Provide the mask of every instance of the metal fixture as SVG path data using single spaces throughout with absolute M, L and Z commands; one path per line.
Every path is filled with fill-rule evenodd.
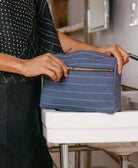
M 121 156 L 121 168 L 128 168 L 129 164 L 128 159 L 129 156 L 125 155 L 127 156 Z
M 68 159 L 69 155 L 68 157 L 68 145 L 64 144 L 63 144 L 61 145 L 60 146 L 60 156 L 61 154 L 60 158 L 61 158 L 60 162 L 61 168 L 69 168 L 69 164 Z

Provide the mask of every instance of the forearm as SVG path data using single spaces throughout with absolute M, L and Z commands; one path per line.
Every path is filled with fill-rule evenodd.
M 115 55 L 113 56 L 117 59 L 118 67 L 118 72 L 121 73 L 122 68 L 124 64 L 126 64 L 129 60 L 129 56 L 127 52 L 118 45 L 111 45 L 99 47 L 90 45 L 74 39 L 70 37 L 65 35 L 62 33 L 57 31 L 58 36 L 62 47 L 63 49 L 63 51 L 67 51 L 70 48 L 72 48 L 71 52 L 73 52 L 79 50 L 85 49 L 87 50 L 91 50 L 103 53 L 112 56 L 110 55 Z
M 97 51 L 97 47 L 95 46 L 89 45 L 85 43 L 72 38 L 58 31 L 57 30 L 58 37 L 62 47 L 63 51 L 67 51 L 69 48 L 72 48 L 71 52 L 75 52 L 75 51 L 84 49 L 89 50 Z
M 0 71 L 10 72 L 13 73 L 17 73 L 22 74 L 21 69 L 22 71 L 22 60 L 16 57 L 9 55 L 1 53 L 0 54 Z
M 59 81 L 60 79 L 63 75 L 66 77 L 67 77 L 68 71 L 66 65 L 59 59 L 53 55 L 49 53 L 42 55 L 36 57 L 31 59 L 22 59 L 9 55 L 1 53 L 0 54 L 0 71 L 15 73 L 17 73 L 23 75 L 27 77 L 33 77 L 41 75 L 48 75 L 52 79 L 55 81 Z

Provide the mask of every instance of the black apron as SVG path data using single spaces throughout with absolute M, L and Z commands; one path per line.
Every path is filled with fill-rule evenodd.
M 12 84 L 0 84 L 0 141 L 0 167 L 3 168 L 52 168 L 53 166 L 52 161 L 47 148 L 45 139 L 42 135 L 41 120 L 41 115 L 39 106 L 40 98 L 40 87 L 41 89 L 40 79 L 36 79 L 36 80 L 24 83 Z
M 42 134 L 39 103 L 40 103 L 40 78 L 28 78 L 23 75 L 5 72 L 0 72 L 0 168 L 52 168 L 53 164 L 46 145 L 46 142 Z M 23 59 L 30 59 L 48 52 L 55 53 L 63 52 L 56 32 L 46 0 L 2 0 L 0 3 L 0 53 L 8 54 Z

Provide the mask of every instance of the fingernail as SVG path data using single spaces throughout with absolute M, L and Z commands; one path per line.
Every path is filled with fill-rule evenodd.
M 123 71 L 119 70 L 119 74 L 121 74 L 121 72 Z
M 63 76 L 68 77 L 68 74 L 67 73 Z

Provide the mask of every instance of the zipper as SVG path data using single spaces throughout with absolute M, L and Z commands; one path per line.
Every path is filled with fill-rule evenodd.
M 113 72 L 113 69 L 99 68 L 89 68 L 75 67 L 68 67 L 67 66 L 68 70 L 79 71 L 100 71 L 109 72 Z

